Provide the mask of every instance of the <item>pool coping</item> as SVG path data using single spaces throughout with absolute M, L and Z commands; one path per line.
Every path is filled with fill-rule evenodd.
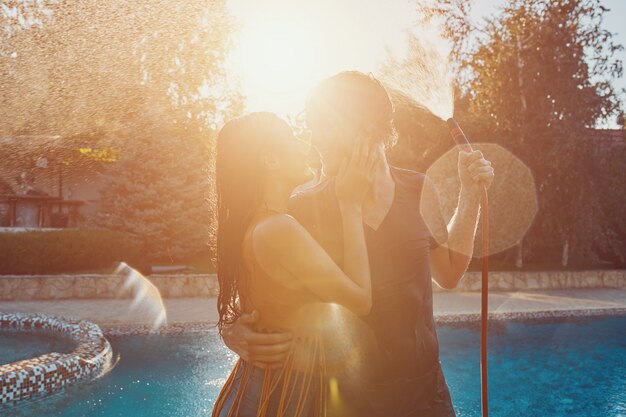
M 614 307 L 611 308 L 573 309 L 545 310 L 513 311 L 499 312 L 490 312 L 488 317 L 489 321 L 544 321 L 596 317 L 621 316 L 626 314 L 626 307 Z M 434 317 L 437 324 L 447 324 L 471 322 L 479 322 L 481 319 L 480 313 L 456 313 L 454 314 L 440 314 Z
M 63 390 L 67 386 L 90 377 L 95 377 L 108 368 L 112 358 L 112 348 L 98 325 L 84 320 L 50 316 L 36 313 L 16 313 L 0 312 L 0 333 L 27 333 L 50 332 L 70 338 L 77 344 L 70 353 L 51 352 L 31 358 L 0 364 L 0 411 L 22 402 L 50 395 Z
M 616 307 L 612 308 L 572 309 L 489 312 L 489 322 L 516 321 L 538 321 L 542 322 L 554 320 L 560 321 L 568 319 L 595 318 L 614 316 L 626 316 L 626 307 Z M 187 322 L 169 323 L 156 330 L 150 325 L 139 323 L 112 323 L 99 325 L 106 336 L 122 336 L 154 334 L 159 335 L 174 335 L 213 332 L 217 332 L 217 321 L 205 321 L 203 322 Z M 441 313 L 434 316 L 436 324 L 441 325 L 470 324 L 478 324 L 480 320 L 480 313 Z

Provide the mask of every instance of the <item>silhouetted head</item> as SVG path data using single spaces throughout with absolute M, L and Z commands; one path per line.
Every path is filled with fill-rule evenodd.
M 307 125 L 311 132 L 311 141 L 320 153 L 324 170 L 327 175 L 333 175 L 337 170 L 343 158 L 348 156 L 354 139 L 361 140 L 367 140 L 386 145 L 390 144 L 394 139 L 393 118 L 393 106 L 387 90 L 374 76 L 355 71 L 349 71 L 340 73 L 323 80 L 312 90 L 307 99 L 305 108 Z
M 305 162 L 309 147 L 296 139 L 289 125 L 273 113 L 260 112 L 251 114 L 229 121 L 219 132 L 217 140 L 216 177 L 218 216 L 217 249 L 217 268 L 220 291 L 218 298 L 218 308 L 220 316 L 219 328 L 235 319 L 241 314 L 237 303 L 239 285 L 245 280 L 246 274 L 242 257 L 242 244 L 245 233 L 253 217 L 262 205 L 263 191 L 269 187 L 277 187 L 289 191 L 310 178 L 310 173 Z

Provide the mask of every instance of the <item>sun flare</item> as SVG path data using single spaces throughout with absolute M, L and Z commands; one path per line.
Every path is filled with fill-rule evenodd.
M 297 112 L 302 105 L 307 91 L 323 68 L 323 63 L 315 53 L 319 48 L 319 39 L 307 27 L 285 16 L 279 15 L 253 22 L 242 30 L 238 45 L 234 55 L 235 63 L 239 73 L 243 91 L 247 94 L 249 110 L 261 110 L 262 106 L 270 104 L 272 110 L 282 114 Z
M 266 110 L 275 112 L 282 116 L 296 114 L 302 110 L 307 93 L 317 81 L 340 71 L 353 70 L 377 73 L 389 49 L 401 48 L 405 40 L 405 30 L 415 18 L 414 8 L 408 1 L 402 0 L 390 3 L 382 0 L 345 0 L 341 2 L 330 0 L 320 0 L 316 2 L 299 2 L 280 0 L 253 2 L 241 0 L 230 0 L 229 4 L 239 31 L 234 38 L 234 50 L 231 55 L 232 69 L 239 81 L 246 99 L 246 111 Z

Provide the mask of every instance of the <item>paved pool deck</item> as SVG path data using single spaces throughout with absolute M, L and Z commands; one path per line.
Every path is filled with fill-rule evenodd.
M 566 315 L 626 314 L 626 289 L 573 289 L 568 290 L 519 291 L 515 292 L 491 292 L 489 299 L 489 311 L 495 318 L 499 317 L 547 315 Z M 74 317 L 87 320 L 105 327 L 116 326 L 149 325 L 153 317 L 154 305 L 144 302 L 134 307 L 132 299 L 96 299 L 90 300 L 5 301 L 0 301 L 0 311 L 39 313 L 65 317 Z M 169 324 L 196 323 L 213 323 L 217 322 L 216 298 L 174 298 L 164 300 Z M 438 292 L 433 294 L 435 315 L 441 321 L 448 321 L 458 319 L 475 319 L 480 311 L 480 292 Z

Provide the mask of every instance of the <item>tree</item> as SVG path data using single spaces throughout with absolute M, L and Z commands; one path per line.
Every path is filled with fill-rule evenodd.
M 206 249 L 207 231 L 213 227 L 207 201 L 212 179 L 208 174 L 214 132 L 222 121 L 241 112 L 243 100 L 237 85 L 227 70 L 227 57 L 231 47 L 232 23 L 225 0 L 109 0 L 56 0 L 29 2 L 10 0 L 3 3 L 0 15 L 0 136 L 41 135 L 61 137 L 63 151 L 71 156 L 72 163 L 105 160 L 102 196 L 102 217 L 95 223 L 99 226 L 130 232 L 143 238 L 151 259 L 177 259 Z M 15 155 L 2 154 L 19 162 Z
M 534 173 L 539 189 L 540 213 L 530 233 L 532 244 L 530 248 L 537 255 L 550 246 L 561 244 L 563 265 L 572 254 L 577 259 L 591 260 L 596 256 L 593 243 L 606 227 L 598 193 L 584 185 L 597 175 L 597 167 L 592 158 L 594 145 L 589 131 L 619 109 L 619 101 L 611 80 L 622 75 L 622 64 L 613 54 L 622 47 L 612 44 L 612 34 L 602 28 L 602 17 L 606 11 L 599 0 L 525 0 L 511 0 L 500 15 L 486 26 L 487 34 L 468 64 L 474 74 L 468 90 L 471 99 L 470 112 L 494 122 L 498 141 L 526 161 Z
M 163 109 L 169 122 L 187 125 L 190 120 L 203 129 L 215 128 L 223 118 L 241 109 L 241 98 L 236 85 L 227 72 L 225 59 L 229 50 L 233 28 L 224 0 L 194 0 L 182 2 L 171 0 L 103 1 L 95 0 L 60 0 L 31 2 L 5 1 L 0 15 L 0 80 L 2 93 L 0 97 L 0 135 L 39 134 L 68 136 L 94 131 L 114 131 L 125 127 L 147 107 Z
M 453 59 L 455 58 L 461 96 L 457 102 L 456 117 L 462 119 L 465 128 L 471 135 L 502 144 L 529 165 L 537 183 L 540 208 L 538 216 L 525 241 L 525 252 L 519 245 L 519 265 L 523 255 L 532 255 L 537 261 L 556 247 L 561 247 L 561 262 L 566 266 L 570 258 L 588 261 L 597 259 L 598 247 L 616 247 L 615 233 L 609 233 L 612 215 L 608 213 L 607 195 L 615 196 L 615 190 L 609 191 L 607 181 L 595 181 L 610 174 L 606 170 L 617 163 L 605 163 L 606 154 L 597 150 L 598 144 L 593 141 L 593 128 L 620 111 L 619 94 L 611 82 L 622 75 L 622 62 L 614 57 L 623 47 L 614 43 L 611 33 L 602 27 L 602 20 L 607 10 L 599 0 L 508 0 L 499 14 L 487 19 L 485 25 L 476 25 L 468 20 L 470 0 L 444 0 L 426 8 L 428 12 L 444 17 L 447 34 L 454 40 Z M 615 171 L 612 176 L 621 176 Z
M 208 252 L 212 222 L 210 196 L 212 179 L 209 172 L 211 159 L 211 142 L 209 137 L 189 136 L 177 131 L 175 127 L 162 125 L 157 117 L 153 122 L 127 130 L 126 137 L 120 138 L 126 144 L 119 152 L 118 160 L 102 175 L 103 183 L 99 216 L 94 219 L 95 226 L 128 233 L 142 239 L 146 262 L 175 262 L 191 258 Z

